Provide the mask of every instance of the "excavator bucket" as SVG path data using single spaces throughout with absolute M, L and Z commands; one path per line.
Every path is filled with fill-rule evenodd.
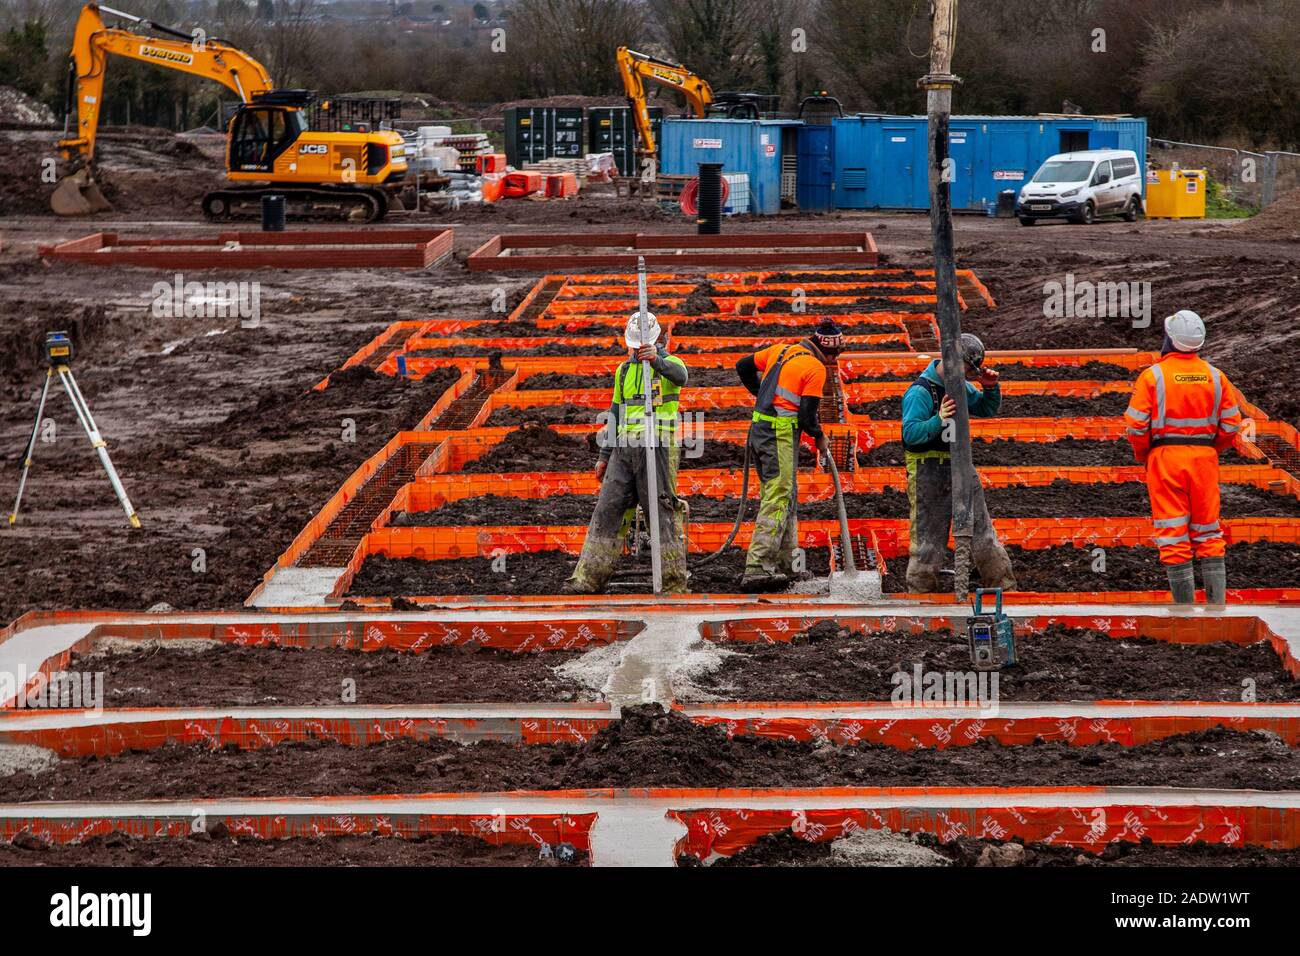
M 57 215 L 66 216 L 83 216 L 111 210 L 112 208 L 90 175 L 90 171 L 84 168 L 60 180 L 50 199 L 51 210 Z

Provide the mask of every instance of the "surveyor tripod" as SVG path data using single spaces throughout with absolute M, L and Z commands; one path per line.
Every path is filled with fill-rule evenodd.
M 109 456 L 106 443 L 100 433 L 84 397 L 73 375 L 70 364 L 73 356 L 72 342 L 65 332 L 53 332 L 46 335 L 45 349 L 48 366 L 33 428 L 25 454 L 17 494 L 9 520 L 10 526 L 17 522 L 19 510 L 40 430 L 43 412 L 48 398 L 52 382 L 56 374 L 69 398 L 80 421 L 98 455 L 113 488 L 132 526 L 139 529 L 141 524 Z

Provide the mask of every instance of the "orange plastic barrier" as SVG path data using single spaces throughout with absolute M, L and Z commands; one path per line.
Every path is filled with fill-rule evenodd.
M 938 719 L 921 708 L 916 717 L 854 715 L 850 717 L 779 715 L 782 708 L 798 707 L 802 711 L 843 706 L 838 704 L 763 702 L 709 704 L 710 709 L 723 714 L 687 716 L 696 724 L 722 727 L 729 736 L 751 736 L 804 742 L 828 741 L 839 746 L 887 746 L 902 750 L 956 748 L 990 740 L 1004 746 L 1031 746 L 1041 742 L 1058 742 L 1073 746 L 1116 744 L 1133 748 L 1173 736 L 1220 728 L 1275 733 L 1291 747 L 1300 746 L 1300 717 L 1215 714 L 1215 702 L 1193 704 L 1205 710 L 1204 714 L 1168 716 L 1129 716 L 1123 713 L 1102 717 L 1072 718 L 998 715 L 994 721 L 974 713 L 970 717 Z M 764 717 L 725 714 L 729 708 L 752 710 L 756 706 L 778 711 L 778 716 Z M 1268 709 L 1270 704 L 1258 704 L 1260 711 Z
M 480 154 L 476 159 L 476 171 L 481 175 L 493 173 L 504 173 L 507 169 L 507 156 L 503 153 Z
M 300 814 L 272 813 L 234 816 L 208 815 L 208 823 L 224 823 L 233 837 L 253 839 L 280 839 L 292 837 L 353 836 L 358 834 L 407 839 L 443 834 L 475 837 L 493 845 L 518 844 L 540 846 L 567 842 L 582 851 L 590 851 L 590 830 L 596 819 L 597 813 L 546 813 L 522 815 L 444 814 L 411 814 L 386 812 L 373 814 L 361 813 Z M 70 844 L 117 831 L 141 838 L 188 839 L 192 833 L 191 817 L 44 817 L 34 810 L 33 815 L 0 818 L 0 840 L 9 841 L 23 830 L 54 844 Z
M 494 203 L 504 197 L 505 173 L 498 174 L 486 175 L 482 177 L 481 189 L 482 201 L 486 203 Z
M 542 190 L 542 173 L 535 171 L 513 171 L 504 173 L 502 193 L 503 198 L 521 198 Z
M 549 198 L 568 198 L 578 195 L 579 186 L 576 175 L 570 172 L 550 173 L 545 176 L 544 193 Z
M 907 806 L 906 791 L 888 791 L 899 796 L 899 806 L 881 809 L 789 810 L 705 808 L 687 811 L 670 810 L 667 815 L 683 824 L 688 832 L 675 846 L 675 855 L 701 859 L 733 855 L 768 834 L 791 830 L 808 842 L 817 843 L 838 839 L 861 829 L 926 831 L 945 843 L 962 836 L 979 836 L 997 839 L 1019 838 L 1027 843 L 1045 841 L 1099 854 L 1112 842 L 1136 843 L 1145 840 L 1161 845 L 1177 845 L 1198 841 L 1229 846 L 1257 845 L 1275 848 L 1300 846 L 1300 810 L 1263 807 L 1223 805 L 1152 806 L 1108 804 L 1100 814 L 1075 807 L 1010 806 L 1006 807 L 955 806 L 944 808 Z M 954 794 L 985 792 L 971 788 L 952 788 Z M 1062 793 L 1088 793 L 1088 788 L 1062 788 Z
M 21 711 L 0 711 L 0 744 L 40 746 L 66 759 L 115 756 L 129 750 L 146 751 L 169 745 L 255 750 L 292 742 L 326 741 L 343 746 L 362 747 L 397 739 L 428 740 L 450 738 L 466 741 L 501 740 L 530 746 L 561 743 L 582 744 L 613 720 L 607 705 L 592 705 L 593 716 L 469 718 L 442 716 L 429 718 L 406 715 L 370 718 L 344 718 L 322 715 L 299 717 L 225 715 L 217 717 L 169 716 L 169 708 L 159 708 L 148 720 L 130 719 L 35 729 L 10 729 L 4 715 L 25 713 Z

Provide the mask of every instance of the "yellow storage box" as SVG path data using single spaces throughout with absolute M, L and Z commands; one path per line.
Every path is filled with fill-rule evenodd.
M 1208 179 L 1206 170 L 1179 169 L 1175 170 L 1158 169 L 1148 171 L 1145 214 L 1149 218 L 1204 218 L 1206 211 L 1206 198 Z

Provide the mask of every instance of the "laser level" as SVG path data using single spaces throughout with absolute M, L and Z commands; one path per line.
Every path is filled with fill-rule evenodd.
M 139 529 L 141 524 L 108 454 L 107 445 L 100 433 L 84 397 L 72 373 L 71 364 L 75 354 L 73 342 L 66 331 L 47 332 L 44 342 L 44 350 L 48 365 L 34 424 L 25 455 L 16 498 L 9 519 L 10 526 L 16 524 L 22 497 L 25 489 L 52 379 L 57 374 L 64 389 L 106 472 L 112 486 L 132 526 Z
M 67 333 L 62 331 L 48 332 L 43 345 L 48 363 L 53 367 L 70 364 L 75 355 L 73 343 Z
M 1010 617 L 1003 612 L 1003 592 L 1001 588 L 976 590 L 973 616 L 968 621 L 968 641 L 972 664 L 976 671 L 996 671 L 1005 666 L 1017 664 L 1017 657 L 1013 623 Z M 997 599 L 992 613 L 984 611 L 983 596 L 992 593 Z

